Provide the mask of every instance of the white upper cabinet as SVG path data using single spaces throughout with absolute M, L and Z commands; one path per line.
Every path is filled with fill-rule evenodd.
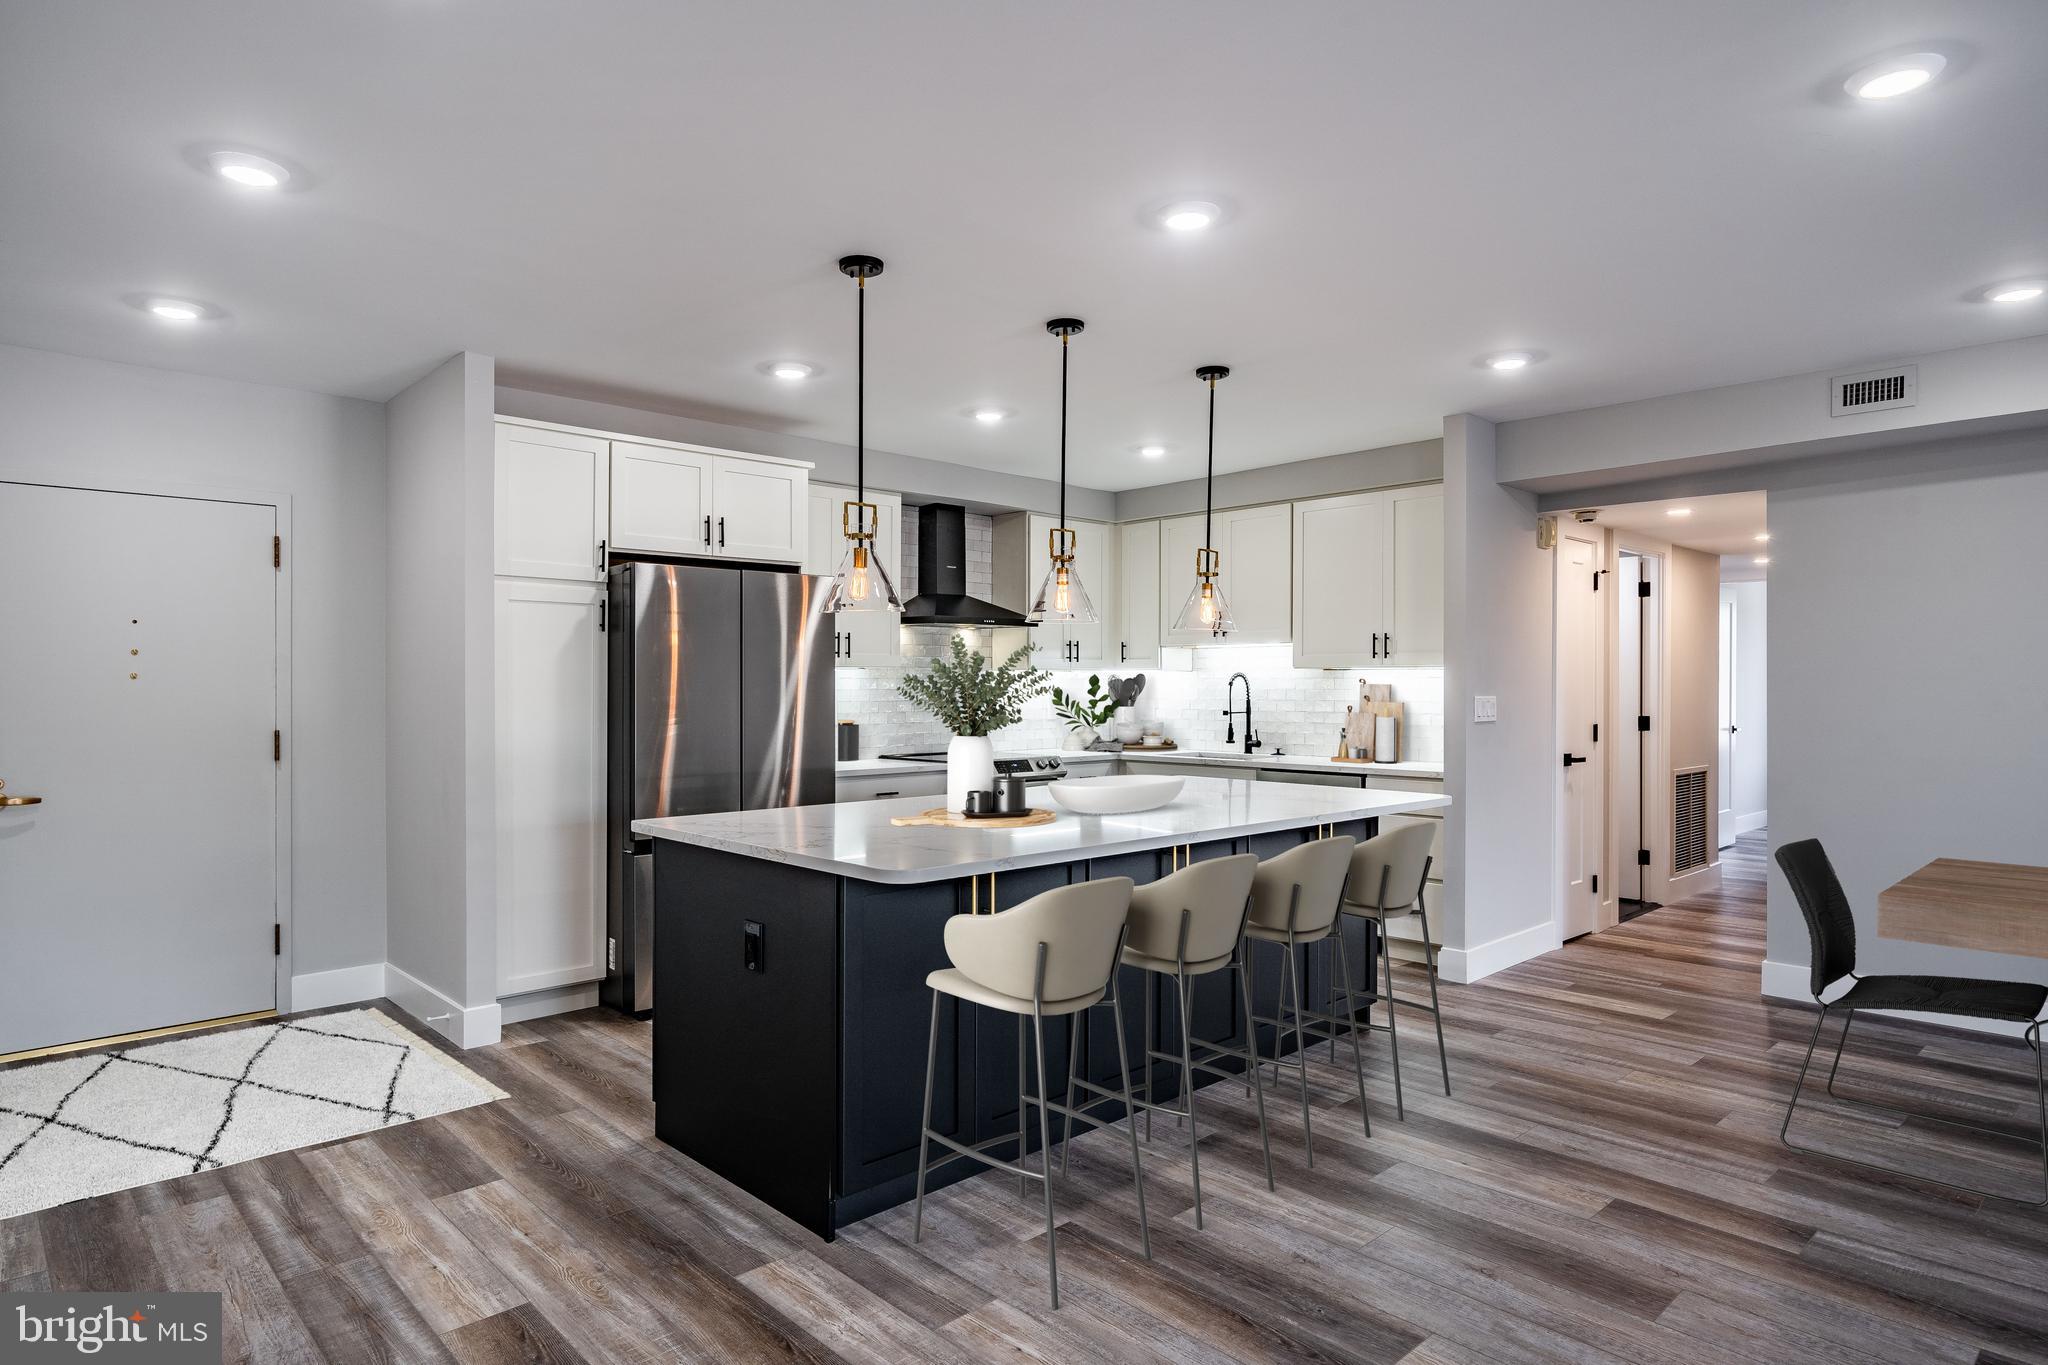
M 611 539 L 614 550 L 677 555 L 714 554 L 711 511 L 714 456 L 702 452 L 616 441 L 611 443 Z
M 597 582 L 604 577 L 604 542 L 607 537 L 608 442 L 602 438 L 502 422 L 496 427 L 494 573 L 501 575 Z
M 1101 523 L 1069 518 L 1067 526 L 1075 535 L 1076 555 L 1073 567 L 1098 617 L 1094 623 L 1046 623 L 1033 631 L 1038 666 L 1051 669 L 1098 666 L 1117 662 L 1117 644 L 1112 620 L 1117 600 L 1117 528 Z M 1051 566 L 1051 533 L 1060 525 L 1054 516 L 1033 513 L 1028 516 L 1024 611 L 1028 612 Z
M 1386 550 L 1383 531 L 1385 511 L 1380 493 L 1363 493 L 1294 504 L 1294 664 L 1304 668 L 1341 668 L 1378 660 Z
M 1387 532 L 1385 637 L 1381 644 L 1387 659 L 1399 666 L 1441 666 L 1444 662 L 1444 506 L 1441 485 L 1386 492 Z
M 1171 645 L 1286 642 L 1291 637 L 1292 519 L 1288 504 L 1221 510 L 1214 513 L 1213 541 L 1220 558 L 1219 584 L 1230 609 L 1235 628 L 1220 641 L 1205 630 L 1175 629 L 1171 626 L 1195 583 L 1196 551 L 1203 546 L 1204 517 L 1197 515 L 1162 521 L 1161 588 L 1162 640 Z
M 713 520 L 713 552 L 725 557 L 793 563 L 801 562 L 807 547 L 808 471 L 804 466 L 723 456 L 713 456 L 711 513 Z
M 837 666 L 862 666 L 894 663 L 900 659 L 900 612 L 842 612 L 836 619 L 833 655 Z M 804 573 L 830 576 L 836 573 L 846 545 L 843 522 L 845 504 L 855 499 L 855 489 L 810 483 L 807 546 L 802 565 Z M 901 580 L 901 496 L 869 489 L 865 498 L 877 507 L 876 557 L 897 589 L 900 598 L 908 599 L 912 592 Z
M 1118 528 L 1117 593 L 1113 612 L 1118 634 L 1113 662 L 1119 666 L 1159 667 L 1162 661 L 1160 652 L 1162 613 L 1160 562 L 1160 522 L 1154 521 L 1123 523 Z M 1098 600 L 1099 607 L 1112 605 Z
M 1379 666 L 1440 666 L 1443 661 L 1443 504 L 1440 484 L 1319 499 L 1294 504 L 1294 663 L 1305 668 L 1355 668 Z
M 611 545 L 616 551 L 718 557 L 789 563 L 800 563 L 806 553 L 809 504 L 806 466 L 680 447 L 615 441 L 611 443 Z

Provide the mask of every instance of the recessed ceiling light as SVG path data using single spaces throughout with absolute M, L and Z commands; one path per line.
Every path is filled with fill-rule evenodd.
M 1984 296 L 1987 301 L 1998 303 L 2019 303 L 2039 299 L 2048 289 L 2048 283 L 2040 280 L 2022 280 L 2008 282 L 1992 286 L 1986 290 Z
M 1530 352 L 1514 351 L 1494 354 L 1484 358 L 1483 363 L 1492 370 L 1504 372 L 1515 371 L 1526 367 L 1534 362 L 1535 358 Z
M 1667 516 L 1678 518 L 1689 517 L 1692 513 L 1693 509 L 1689 507 L 1674 507 L 1667 509 Z
M 1758 555 L 1753 557 L 1753 563 L 1760 566 L 1764 566 L 1770 564 L 1770 557 L 1767 555 Z
M 1165 446 L 1153 444 L 1139 447 L 1137 452 L 1143 457 L 1149 459 L 1155 459 L 1162 458 L 1166 453 Z
M 1176 232 L 1197 232 L 1212 226 L 1221 216 L 1219 205 L 1206 201 L 1185 201 L 1169 205 L 1160 211 L 1159 220 L 1163 227 Z
M 208 163 L 216 174 L 232 183 L 247 188 L 270 190 L 284 187 L 291 178 L 291 171 L 279 162 L 249 153 L 233 151 L 218 151 L 208 156 Z
M 772 363 L 768 372 L 775 378 L 788 381 L 795 381 L 808 378 L 815 372 L 813 366 L 802 362 L 784 361 Z
M 1771 538 L 1770 533 L 1766 532 L 1760 532 L 1755 535 L 1754 540 L 1759 543 L 1765 543 L 1769 542 Z
M 973 416 L 977 422 L 986 425 L 994 425 L 1003 421 L 1009 414 L 1004 410 L 993 408 L 982 408 L 974 411 Z
M 202 302 L 178 297 L 155 295 L 131 295 L 124 301 L 164 322 L 182 325 L 188 325 L 223 316 L 222 310 Z
M 1911 53 L 1863 68 L 1848 78 L 1844 88 L 1858 99 L 1875 101 L 1896 98 L 1924 87 L 1940 74 L 1948 61 L 1942 54 L 1929 52 Z

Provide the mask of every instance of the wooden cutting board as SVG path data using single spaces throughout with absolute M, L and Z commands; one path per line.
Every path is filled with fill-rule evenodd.
M 934 808 L 914 816 L 892 817 L 890 823 L 899 827 L 922 826 L 935 827 L 1005 829 L 1035 826 L 1053 822 L 1057 814 L 1049 809 L 1034 809 L 1019 815 L 1009 815 L 986 817 L 970 817 L 942 808 Z

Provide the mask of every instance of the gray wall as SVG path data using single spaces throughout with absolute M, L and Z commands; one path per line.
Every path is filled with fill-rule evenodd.
M 387 406 L 389 434 L 388 754 L 389 962 L 462 1005 L 479 1005 L 495 999 L 495 759 L 494 755 L 491 360 L 462 353 L 392 399 Z
M 1817 835 L 1828 847 L 1857 912 L 1863 973 L 1904 971 L 2048 981 L 2048 962 L 1888 941 L 1875 936 L 1875 899 L 1880 890 L 1936 856 L 2048 865 L 2048 721 L 2043 721 L 2042 680 L 2048 677 L 2048 613 L 2039 600 L 2048 576 L 2048 434 L 1975 442 L 1887 454 L 1770 492 L 1771 549 L 1768 680 L 1773 734 L 1768 785 L 1772 843 Z M 1801 994 L 1809 955 L 1806 933 L 1788 888 L 1773 868 L 1767 929 L 1770 964 L 1798 964 L 1793 975 L 1766 967 L 1766 992 Z
M 500 386 L 495 395 L 498 414 L 813 462 L 815 481 L 849 485 L 855 482 L 857 452 L 851 446 L 805 437 L 761 430 L 592 399 Z M 1020 509 L 1054 512 L 1058 505 L 1058 482 L 869 449 L 866 458 L 867 481 L 872 488 L 901 493 L 909 502 L 954 501 L 984 513 Z M 1069 484 L 1068 514 L 1079 519 L 1112 520 L 1115 515 L 1115 495 Z
M 1406 484 L 1433 482 L 1443 477 L 1443 441 L 1433 439 L 1218 475 L 1215 480 L 1215 507 L 1232 507 L 1324 496 Z M 1201 512 L 1204 504 L 1205 480 L 1195 479 L 1116 493 L 1115 520 L 1126 521 Z
M 1454 804 L 1445 812 L 1445 907 L 1443 971 L 1453 979 L 1468 980 L 1556 945 L 1553 908 L 1557 843 L 1552 553 L 1537 549 L 1535 497 L 1497 482 L 1493 424 L 1470 415 L 1445 418 L 1443 448 L 1446 574 L 1445 787 Z M 1497 696 L 1499 721 L 1485 725 L 1472 722 L 1474 694 Z
M 289 496 L 291 506 L 292 654 L 292 971 L 301 974 L 383 961 L 385 944 L 384 593 L 386 492 L 383 408 L 370 402 L 105 362 L 22 348 L 0 347 L 0 472 L 115 486 L 172 485 Z

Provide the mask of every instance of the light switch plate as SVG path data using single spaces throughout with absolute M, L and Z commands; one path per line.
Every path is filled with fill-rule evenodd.
M 1475 723 L 1493 723 L 1497 721 L 1497 697 L 1492 695 L 1474 695 L 1474 713 L 1473 718 Z

